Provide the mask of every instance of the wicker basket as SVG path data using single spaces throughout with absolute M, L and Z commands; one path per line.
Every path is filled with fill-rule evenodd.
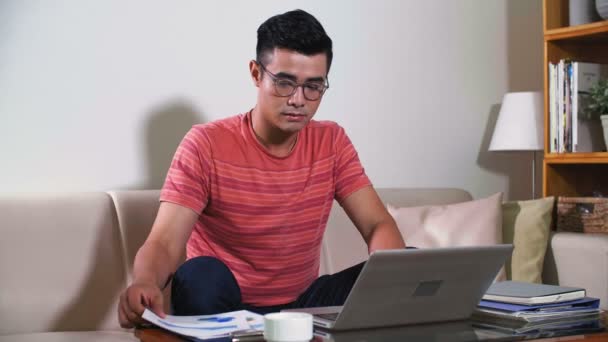
M 559 197 L 557 204 L 557 231 L 579 232 L 588 233 L 608 233 L 608 198 L 580 197 Z

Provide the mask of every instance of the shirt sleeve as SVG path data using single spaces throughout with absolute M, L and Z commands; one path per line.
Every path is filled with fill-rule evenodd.
M 199 127 L 193 127 L 185 136 L 178 147 L 176 151 L 167 174 L 160 196 L 160 200 L 177 204 L 191 209 L 200 214 L 207 204 L 209 193 L 210 165 L 212 162 L 212 158 L 209 140 L 203 128 Z
M 358 154 L 343 128 L 339 127 L 335 141 L 336 155 L 336 160 L 334 172 L 336 181 L 335 190 L 335 199 L 341 204 L 350 195 L 361 188 L 372 185 L 359 160 Z

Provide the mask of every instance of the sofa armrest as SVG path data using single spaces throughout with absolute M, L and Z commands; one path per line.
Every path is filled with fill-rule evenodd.
M 543 282 L 549 284 L 556 284 L 564 286 L 576 286 L 586 288 L 588 296 L 599 298 L 601 309 L 608 310 L 608 234 L 590 234 L 559 232 L 551 235 L 544 264 L 543 275 Z

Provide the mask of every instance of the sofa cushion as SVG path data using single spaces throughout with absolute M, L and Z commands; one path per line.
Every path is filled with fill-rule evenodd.
M 407 245 L 422 248 L 429 248 L 455 246 L 486 245 L 494 245 L 502 242 L 501 229 L 501 204 L 502 192 L 489 197 L 478 200 L 448 205 L 444 205 L 409 207 L 396 207 L 389 203 L 388 208 L 389 212 L 394 218 L 402 234 Z
M 555 201 L 553 197 L 548 197 L 534 200 L 506 202 L 502 205 L 503 211 L 503 223 L 502 227 L 504 243 L 513 243 L 514 249 L 511 257 L 507 264 L 507 278 L 517 281 L 540 283 L 542 282 L 541 276 L 543 267 L 544 259 L 549 237 L 552 214 Z
M 502 243 L 502 212 L 501 207 L 502 193 L 498 193 L 487 198 L 455 204 L 411 207 L 396 207 L 389 202 L 388 207 L 389 212 L 394 218 L 404 238 L 406 245 L 421 248 L 431 248 L 459 246 L 493 245 Z M 504 272 L 497 279 L 506 279 Z
M 320 274 L 329 274 L 337 272 L 360 262 L 367 260 L 368 256 L 366 244 L 342 208 L 334 201 L 324 236 L 321 260 L 321 269 Z M 464 190 L 449 188 L 379 188 L 375 190 L 384 203 L 391 203 L 396 206 L 404 207 L 408 206 L 433 205 L 440 205 L 468 201 L 472 199 L 471 195 Z
M 75 194 L 25 194 L 0 196 L 1 237 L 0 243 L 0 335 L 49 331 L 113 329 L 120 329 L 116 316 L 119 292 L 125 287 L 125 271 L 119 231 L 111 198 L 106 193 L 79 193 Z

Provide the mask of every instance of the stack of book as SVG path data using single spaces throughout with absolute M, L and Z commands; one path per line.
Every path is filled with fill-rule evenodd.
M 496 282 L 490 287 L 479 304 L 473 315 L 473 319 L 477 325 L 510 332 L 514 334 L 523 334 L 538 333 L 542 335 L 553 334 L 561 332 L 570 334 L 580 331 L 588 332 L 603 330 L 600 318 L 599 299 L 586 297 L 586 292 L 583 288 L 568 287 L 510 281 Z
M 550 153 L 575 152 L 591 152 L 601 149 L 601 123 L 597 120 L 580 120 L 585 117 L 589 91 L 600 79 L 608 78 L 608 65 L 567 60 L 562 59 L 557 64 L 549 63 L 549 109 Z

